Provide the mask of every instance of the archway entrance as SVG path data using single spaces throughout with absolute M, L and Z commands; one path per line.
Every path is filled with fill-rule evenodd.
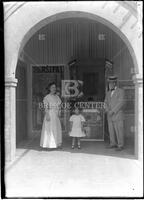
M 78 2 L 68 2 L 46 2 L 34 3 L 30 2 L 18 3 L 5 3 L 5 99 L 5 145 L 6 161 L 14 161 L 12 164 L 8 162 L 8 168 L 5 179 L 7 188 L 6 189 L 7 196 L 62 196 L 133 196 L 142 196 L 142 164 L 143 153 L 142 110 L 142 40 L 141 27 L 142 15 L 141 11 L 142 4 L 139 2 L 108 2 L 104 1 Z M 100 82 L 96 71 L 100 72 L 97 63 L 99 59 L 107 61 L 105 67 L 113 67 L 113 73 L 119 77 L 119 85 L 124 89 L 126 94 L 125 125 L 125 134 L 126 148 L 121 153 L 117 152 L 113 149 L 106 149 L 103 141 L 82 141 L 82 149 L 71 149 L 71 141 L 66 141 L 63 150 L 56 149 L 48 152 L 43 149 L 39 152 L 39 140 L 42 118 L 43 120 L 42 112 L 37 109 L 37 102 L 41 101 L 37 97 L 43 98 L 45 94 L 45 83 L 42 77 L 54 78 L 59 85 L 60 80 L 61 68 L 64 68 L 64 80 L 74 79 L 78 74 L 78 79 L 84 79 L 86 83 L 86 92 L 89 88 L 89 94 L 84 95 L 89 99 L 97 103 L 99 96 L 99 88 L 103 88 L 101 84 L 97 90 L 97 86 Z M 45 71 L 42 76 L 38 73 L 36 79 L 33 70 L 34 66 L 48 68 L 49 72 L 46 75 Z M 93 78 L 97 80 L 93 88 L 88 86 L 90 82 Z M 92 60 L 94 60 L 93 73 L 90 73 L 89 67 Z M 49 68 L 56 69 L 55 77 Z M 17 127 L 17 152 L 16 149 L 16 125 Z M 132 151 L 128 151 L 129 147 L 127 142 L 130 142 L 130 147 Z M 91 75 L 86 76 L 84 69 Z M 82 60 L 87 59 L 87 64 Z M 93 94 L 93 89 L 98 92 Z M 69 119 L 67 116 L 62 121 Z M 17 111 L 14 107 L 17 103 Z M 25 146 L 21 145 L 25 142 Z
M 66 17 L 63 19 L 58 19 L 44 25 L 43 21 L 38 24 L 41 28 L 36 31 L 29 39 L 21 51 L 23 56 L 23 61 L 27 67 L 25 67 L 27 80 L 25 82 L 27 90 L 27 94 L 22 97 L 27 99 L 27 118 L 23 110 L 20 115 L 23 116 L 23 120 L 27 119 L 27 130 L 24 134 L 31 138 L 34 136 L 36 129 L 40 130 L 42 123 L 42 115 L 35 105 L 35 99 L 33 95 L 35 89 L 36 99 L 41 98 L 45 95 L 41 93 L 46 86 L 41 79 L 41 86 L 37 76 L 37 80 L 34 84 L 33 79 L 33 67 L 46 65 L 54 67 L 64 66 L 64 71 L 62 75 L 64 79 L 69 79 L 70 71 L 68 63 L 76 59 L 76 65 L 84 60 L 84 58 L 88 58 L 87 63 L 84 68 L 86 68 L 86 73 L 91 72 L 89 67 L 91 59 L 96 61 L 97 63 L 100 58 L 104 64 L 106 60 L 112 61 L 113 65 L 113 72 L 118 75 L 120 87 L 123 87 L 128 95 L 126 100 L 128 106 L 126 111 L 125 109 L 125 128 L 127 141 L 134 140 L 134 128 L 135 124 L 134 119 L 135 110 L 134 105 L 134 85 L 132 80 L 133 70 L 135 67 L 131 56 L 127 46 L 118 34 L 114 32 L 111 28 L 96 20 L 83 17 L 71 17 Z M 47 76 L 49 80 L 50 77 L 58 82 L 63 78 L 49 73 L 39 77 L 43 79 L 42 77 Z M 82 65 L 80 71 L 80 66 L 77 67 L 81 76 L 85 61 Z M 20 74 L 17 74 L 16 78 L 21 79 L 23 71 L 21 70 Z M 20 130 L 17 134 L 17 138 L 22 138 L 22 134 Z M 93 97 L 94 101 L 98 101 L 94 93 Z M 20 118 L 17 118 L 17 126 L 19 123 Z M 96 63 L 95 69 L 98 70 L 98 66 Z M 19 86 L 16 92 L 20 91 Z M 82 81 L 84 77 L 79 77 Z M 66 123 L 68 120 L 65 115 Z M 105 69 L 105 64 L 102 65 Z M 21 107 L 17 108 L 18 111 Z M 131 146 L 134 146 L 133 142 Z

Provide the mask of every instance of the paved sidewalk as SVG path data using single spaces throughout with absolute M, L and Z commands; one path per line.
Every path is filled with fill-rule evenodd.
M 82 142 L 82 150 L 75 149 L 71 149 L 70 141 L 66 142 L 62 150 L 57 149 L 48 151 L 44 150 L 39 147 L 39 139 L 35 139 L 33 142 L 22 146 L 17 151 L 16 160 L 12 163 L 8 163 L 6 170 L 6 193 L 7 197 L 137 197 L 142 195 L 142 176 L 141 169 L 138 164 L 133 155 L 133 149 L 129 146 L 123 151 L 117 152 L 113 149 L 106 149 L 104 142 Z

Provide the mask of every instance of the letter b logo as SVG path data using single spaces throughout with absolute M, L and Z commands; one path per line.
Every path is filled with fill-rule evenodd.
M 78 98 L 82 96 L 83 94 L 83 92 L 81 90 L 83 83 L 82 81 L 76 80 L 62 80 L 62 96 L 65 97 L 78 97 Z

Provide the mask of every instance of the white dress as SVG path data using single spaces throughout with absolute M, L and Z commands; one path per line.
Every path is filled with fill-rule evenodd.
M 82 122 L 86 122 L 85 121 L 84 117 L 80 114 L 78 115 L 73 115 L 71 116 L 69 121 L 72 122 L 73 122 L 72 127 L 72 129 L 70 133 L 68 134 L 72 137 L 85 137 L 86 136 L 84 132 L 83 133 L 81 126 L 82 128 L 81 124 Z
M 46 118 L 46 114 L 45 114 L 42 127 L 40 142 L 40 146 L 43 147 L 52 148 L 56 148 L 61 145 L 62 141 L 62 133 L 61 124 L 58 115 L 59 111 L 59 107 L 61 103 L 61 102 L 60 98 L 56 95 L 47 94 L 49 95 L 45 96 L 43 102 L 44 102 L 44 106 L 47 106 L 48 104 L 49 110 L 50 121 L 47 121 Z

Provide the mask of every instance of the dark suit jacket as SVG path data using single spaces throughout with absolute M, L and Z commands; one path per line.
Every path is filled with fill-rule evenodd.
M 107 113 L 108 119 L 108 120 L 115 121 L 123 120 L 124 118 L 123 113 L 123 109 L 122 111 L 124 104 L 124 90 L 117 87 L 114 92 L 111 98 L 111 91 L 108 91 L 106 95 L 105 102 L 105 108 Z M 115 113 L 111 115 L 109 113 L 111 111 Z

